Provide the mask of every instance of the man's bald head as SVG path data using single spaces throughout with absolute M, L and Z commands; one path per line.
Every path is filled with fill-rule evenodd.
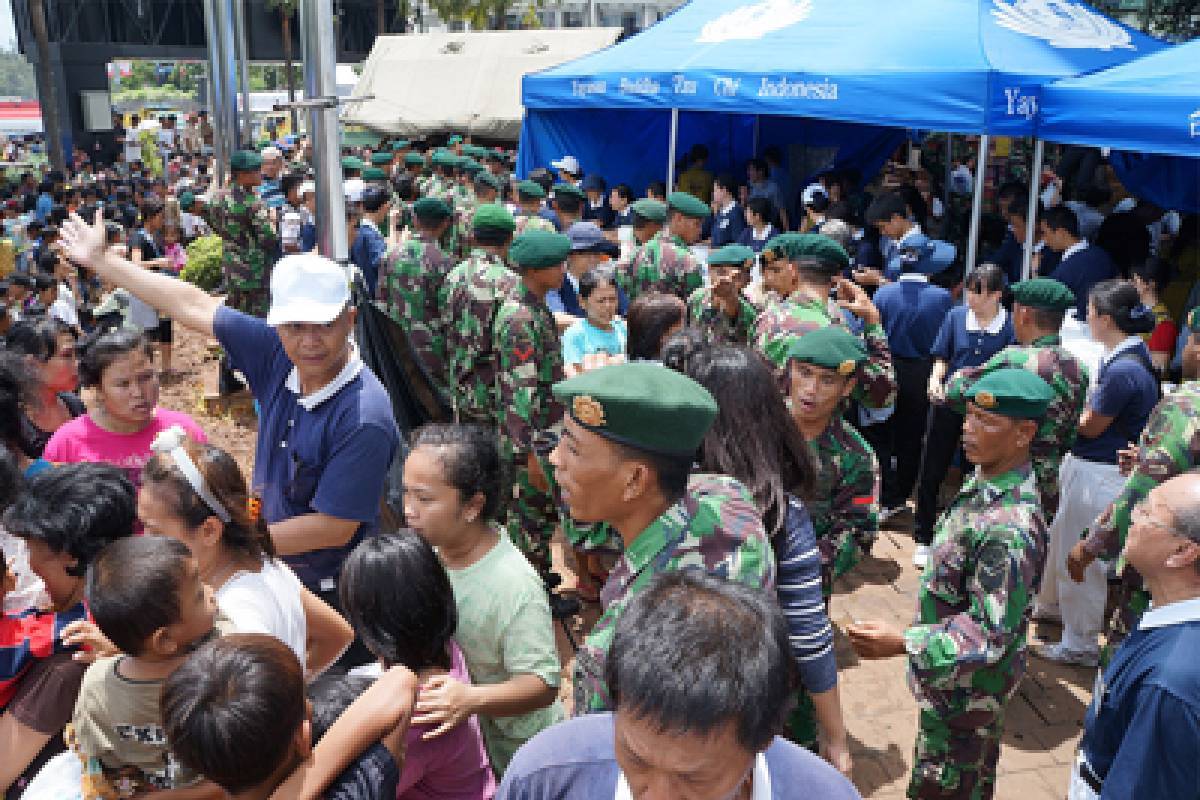
M 1135 508 L 1131 516 L 1129 533 L 1126 544 L 1126 557 L 1150 582 L 1173 573 L 1200 582 L 1200 471 L 1192 471 L 1169 479 L 1151 491 L 1144 501 Z

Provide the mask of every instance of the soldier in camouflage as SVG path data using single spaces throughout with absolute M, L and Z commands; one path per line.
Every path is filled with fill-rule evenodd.
M 674 295 L 686 304 L 691 294 L 703 286 L 703 272 L 700 264 L 688 248 L 699 241 L 704 220 L 712 213 L 709 207 L 693 196 L 684 192 L 672 192 L 666 205 L 659 201 L 644 199 L 632 204 L 634 234 L 642 244 L 633 252 L 627 264 L 618 264 L 616 281 L 631 303 L 644 293 L 659 292 Z
M 439 299 L 447 276 L 455 264 L 438 246 L 438 239 L 450 222 L 450 209 L 443 201 L 433 198 L 422 198 L 413 204 L 414 231 L 403 234 L 399 243 L 388 252 L 380 267 L 376 299 L 384 308 L 391 319 L 405 332 L 413 351 L 433 385 L 443 393 L 448 393 L 445 336 Z
M 879 520 L 880 469 L 874 452 L 860 434 L 843 418 L 844 407 L 855 387 L 855 376 L 869 356 L 861 340 L 840 326 L 826 326 L 797 337 L 789 351 L 789 397 L 791 414 L 809 446 L 816 472 L 815 486 L 804 503 L 814 523 L 822 565 L 822 586 L 826 598 L 830 597 L 833 580 L 849 571 L 870 551 L 878 532 Z
M 754 587 L 774 589 L 775 569 L 773 553 L 754 500 L 746 488 L 731 478 L 706 475 L 688 476 L 698 448 L 718 412 L 714 399 L 703 387 L 683 375 L 651 362 L 612 365 L 581 374 L 556 385 L 553 392 L 567 407 L 563 433 L 550 459 L 572 518 L 585 523 L 606 522 L 614 526 L 626 548 L 600 593 L 603 613 L 577 654 L 574 676 L 574 715 L 611 710 L 612 698 L 603 674 L 616 622 L 631 599 L 644 591 L 655 574 L 693 568 Z
M 838 274 L 849 266 L 849 258 L 844 249 L 830 238 L 815 234 L 785 233 L 771 239 L 762 253 L 763 284 L 769 293 L 765 308 L 755 324 L 753 344 L 775 368 L 782 388 L 786 391 L 786 354 L 797 338 L 813 330 L 831 325 L 847 326 L 843 311 L 848 311 L 863 322 L 862 336 L 869 358 L 858 370 L 853 398 L 866 407 L 880 409 L 891 406 L 895 403 L 896 381 L 886 333 L 881 324 L 879 313 L 864 290 Z M 828 299 L 835 286 L 837 291 L 837 303 Z
M 566 232 L 573 224 L 583 220 L 583 209 L 587 199 L 584 193 L 577 185 L 570 183 L 557 183 L 552 186 L 551 202 L 557 221 L 556 226 L 559 231 Z
M 700 329 L 707 342 L 744 345 L 749 343 L 759 312 L 743 293 L 749 284 L 755 254 L 751 248 L 734 244 L 709 252 L 708 259 L 709 285 L 695 290 L 687 300 L 687 325 Z
M 554 224 L 540 215 L 542 203 L 546 196 L 546 190 L 538 183 L 531 180 L 524 180 L 517 184 L 518 208 L 515 231 L 518 235 L 527 231 L 540 230 L 554 232 Z
M 962 446 L 977 469 L 937 524 L 930 560 L 920 579 L 916 622 L 901 634 L 878 622 L 857 622 L 846 629 L 855 651 L 863 658 L 908 657 L 910 687 L 918 700 L 919 718 L 913 770 L 906 796 L 920 800 L 987 800 L 993 796 L 1006 704 L 1016 690 L 1026 669 L 1026 641 L 1032 598 L 1041 580 L 1047 544 L 1047 531 L 1030 463 L 1030 447 L 1040 420 L 1054 396 L 1052 389 L 1031 371 L 1011 368 L 992 371 L 973 385 L 966 396 L 951 397 L 956 404 L 967 400 Z
M 226 303 L 230 308 L 264 319 L 270 302 L 269 291 L 271 271 L 282 250 L 276 226 L 267 209 L 254 190 L 262 181 L 260 155 L 251 151 L 238 151 L 230 160 L 232 180 L 228 188 L 219 191 L 201 208 L 201 214 L 212 231 L 222 239 L 222 273 L 227 294 Z

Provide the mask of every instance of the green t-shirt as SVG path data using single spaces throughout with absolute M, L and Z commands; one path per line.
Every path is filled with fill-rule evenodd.
M 474 685 L 499 684 L 521 674 L 534 674 L 551 687 L 559 687 L 561 673 L 552 620 L 544 584 L 525 558 L 502 533 L 497 545 L 476 563 L 462 570 L 448 570 L 456 600 L 458 623 L 455 639 L 462 651 Z M 520 716 L 498 718 L 478 716 L 491 763 L 498 776 L 502 775 L 517 749 L 532 736 L 564 718 L 561 706 L 557 700 L 551 705 Z

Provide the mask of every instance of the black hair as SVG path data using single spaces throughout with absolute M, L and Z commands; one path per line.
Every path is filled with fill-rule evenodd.
M 775 209 L 770 199 L 764 196 L 756 196 L 749 199 L 746 203 L 745 208 L 759 216 L 766 223 L 773 223 L 775 220 Z
M 890 192 L 880 196 L 871 202 L 865 213 L 865 221 L 870 226 L 889 221 L 893 216 L 907 217 L 908 206 L 901 194 L 897 192 Z
M 1118 329 L 1127 335 L 1150 333 L 1156 324 L 1154 313 L 1141 303 L 1139 293 L 1132 283 L 1119 279 L 1110 279 L 1099 283 L 1092 287 L 1088 297 L 1090 304 L 1094 307 L 1096 314 L 1112 317 Z
M 649 225 L 661 226 L 663 224 L 661 221 L 644 216 L 635 210 L 631 210 L 631 223 L 632 227 L 637 228 L 643 227 Z
M 553 199 L 555 207 L 559 210 L 569 214 L 578 213 L 582 207 L 582 200 L 574 195 L 561 192 L 556 192 Z
M 160 705 L 164 730 L 172 753 L 179 762 L 217 784 L 231 795 L 242 793 L 267 781 L 279 770 L 292 749 L 294 737 L 306 718 L 304 671 L 293 651 L 274 636 L 262 634 L 232 634 L 208 641 L 188 657 L 163 683 Z
M 683 323 L 686 311 L 684 303 L 674 295 L 652 292 L 640 296 L 630 304 L 626 314 L 627 330 L 627 355 L 630 360 L 655 360 L 659 358 L 666 333 L 672 328 Z
M 312 744 L 316 745 L 351 704 L 374 683 L 374 678 L 369 676 L 328 671 L 312 681 L 307 688 L 307 695 L 312 707 Z
M 1073 237 L 1079 238 L 1079 224 L 1077 215 L 1071 208 L 1061 205 L 1048 208 L 1040 218 L 1048 230 L 1063 230 Z M 1025 214 L 1021 213 L 1023 219 Z
M 36 271 L 41 274 L 51 274 L 57 266 L 58 262 L 58 258 L 57 254 L 49 250 L 45 250 L 39 253 L 36 264 Z
M 150 198 L 143 202 L 141 208 L 141 217 L 143 225 L 152 218 L 164 212 L 165 208 L 163 202 L 155 198 Z
M 503 490 L 508 486 L 495 432 L 481 425 L 463 424 L 429 423 L 416 430 L 412 436 L 410 451 L 424 445 L 437 449 L 446 482 L 457 490 L 461 501 L 466 502 L 479 493 L 485 498 L 481 516 L 485 521 L 497 519 L 503 507 Z
M 579 279 L 578 293 L 580 298 L 588 299 L 595 290 L 602 285 L 609 284 L 615 286 L 615 273 L 612 267 L 605 266 L 598 266 L 586 271 Z
M 33 277 L 25 273 L 14 273 L 9 276 L 8 280 L 10 285 L 15 285 L 32 290 L 35 284 L 34 283 Z
M 105 636 L 123 652 L 136 656 L 143 652 L 148 641 L 155 631 L 179 622 L 181 610 L 181 593 L 191 552 L 187 545 L 177 539 L 165 536 L 144 535 L 117 540 L 101 550 L 88 568 L 85 595 L 91 616 Z
M 545 192 L 550 192 L 555 181 L 555 177 L 547 170 L 543 168 L 539 168 L 532 171 L 529 176 L 530 180 L 540 185 Z
M 994 292 L 998 291 L 1003 292 L 1007 287 L 1007 276 L 1003 269 L 996 264 L 988 262 L 977 264 L 966 277 L 963 288 L 983 293 Z
M 818 214 L 826 214 L 830 208 L 831 202 L 828 194 L 826 190 L 814 193 L 812 197 L 808 202 L 803 204 L 806 207 L 811 209 Z
M 32 457 L 36 455 L 27 439 L 26 426 L 22 424 L 22 401 L 30 395 L 36 379 L 22 356 L 14 353 L 0 351 L 0 450 L 5 450 L 9 447 L 15 447 L 27 456 Z
M 65 571 L 72 576 L 82 577 L 92 559 L 108 543 L 132 535 L 135 518 L 135 499 L 134 488 L 122 470 L 108 464 L 86 462 L 62 465 L 39 473 L 27 482 L 26 490 L 4 514 L 3 526 L 18 538 L 43 542 L 52 552 L 68 554 L 79 563 Z
M 996 192 L 996 198 L 1000 206 L 1004 206 L 1010 201 L 1016 198 L 1025 197 L 1025 207 L 1028 203 L 1028 190 L 1024 182 L 1015 180 L 1009 180 L 1000 184 Z
M 6 447 L 0 447 L 0 513 L 7 509 L 17 499 L 24 487 L 24 476 L 14 453 Z M 0 578 L 6 573 L 6 564 L 0 564 Z M 0 558 L 0 563 L 6 560 Z
M 1133 267 L 1144 262 L 1150 256 L 1150 235 L 1145 224 L 1131 212 L 1123 212 L 1110 215 L 1103 220 L 1098 230 L 1095 241 L 1090 244 L 1100 247 L 1107 252 L 1117 266 L 1122 276 L 1127 276 Z
M 291 191 L 300 187 L 306 179 L 303 174 L 295 172 L 289 172 L 280 178 L 280 190 L 285 198 Z
M 101 382 L 104 371 L 118 360 L 140 349 L 149 358 L 153 357 L 152 345 L 140 331 L 128 329 L 119 329 L 106 332 L 81 347 L 81 355 L 79 367 L 80 379 L 83 386 L 88 387 L 98 386 Z
M 765 175 L 769 174 L 769 166 L 766 160 L 760 157 L 754 157 L 748 160 L 748 165 L 753 167 L 757 172 Z
M 498 228 L 474 226 L 472 229 L 472 235 L 475 243 L 482 246 L 505 247 L 508 245 L 513 235 L 511 231 L 496 229 Z
M 1166 259 L 1151 257 L 1141 264 L 1134 267 L 1131 273 L 1152 286 L 1155 293 L 1161 293 L 1172 281 L 1174 277 L 1174 271 L 1170 262 Z
M 417 199 L 418 195 L 415 180 L 409 175 L 404 174 L 393 179 L 393 187 L 399 199 L 405 201 L 413 201 Z
M 654 473 L 658 490 L 667 502 L 674 502 L 683 496 L 687 489 L 688 480 L 693 470 L 694 454 L 683 455 L 662 453 L 613 442 L 622 461 L 639 461 L 649 466 Z
M 731 173 L 721 173 L 714 179 L 714 185 L 719 185 L 732 195 L 736 200 L 739 187 L 741 184 L 735 176 Z
M 706 349 L 709 345 L 706 335 L 701 329 L 693 326 L 687 326 L 667 337 L 662 346 L 660 353 L 660 358 L 663 365 L 673 370 L 686 374 L 688 362 L 698 353 Z
M 637 594 L 619 617 L 603 670 L 615 709 L 665 732 L 705 736 L 732 722 L 740 747 L 753 754 L 765 749 L 774 738 L 789 710 L 788 698 L 797 685 L 797 669 L 790 650 L 787 624 L 773 593 L 710 575 L 695 567 L 656 575 L 645 590 Z
M 390 201 L 390 193 L 383 186 L 369 185 L 364 192 L 362 201 L 363 209 L 368 212 L 377 212 L 386 204 Z
M 632 202 L 634 198 L 632 187 L 625 183 L 617 183 L 611 190 L 628 202 Z
M 647 195 L 652 194 L 658 198 L 666 198 L 666 184 L 662 181 L 651 181 L 647 187 Z
M 341 603 L 356 633 L 370 651 L 387 666 L 402 665 L 415 672 L 432 667 L 451 668 L 450 641 L 457 626 L 457 612 L 452 588 L 446 570 L 427 541 L 408 528 L 395 533 L 367 538 L 353 550 L 343 565 L 339 587 Z
M 46 316 L 22 319 L 13 324 L 5 338 L 4 349 L 9 352 L 32 357 L 43 362 L 50 361 L 58 351 L 58 337 L 63 334 L 71 334 L 70 329 L 58 319 Z
M 43 273 L 39 273 L 34 276 L 35 288 L 35 292 L 40 294 L 42 292 L 58 286 L 57 281 L 53 276 Z
M 906 216 L 923 223 L 928 218 L 928 206 L 918 189 L 912 184 L 904 183 L 897 188 L 897 192 L 903 198 L 908 212 Z
M 704 438 L 699 459 L 701 471 L 732 476 L 747 486 L 762 513 L 765 526 L 772 537 L 784 530 L 789 493 L 802 498 L 809 496 L 815 479 L 815 471 L 806 442 L 791 418 L 772 373 L 762 358 L 748 348 L 722 345 L 704 348 L 688 359 L 684 373 L 708 390 L 718 404 L 718 415 Z

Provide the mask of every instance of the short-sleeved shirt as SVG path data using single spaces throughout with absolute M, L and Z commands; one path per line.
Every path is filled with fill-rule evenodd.
M 215 335 L 230 357 L 232 365 L 244 374 L 261 409 L 252 486 L 262 501 L 262 515 L 269 524 L 315 512 L 362 523 L 348 544 L 285 557 L 303 584 L 312 591 L 333 590 L 345 556 L 378 525 L 385 476 L 399 445 L 399 434 L 385 388 L 365 365 L 342 385 L 314 406 L 310 400 L 327 393 L 325 388 L 306 400 L 307 410 L 287 384 L 294 368 L 273 328 L 260 319 L 221 306 L 214 320 Z
M 585 355 L 600 353 L 612 355 L 623 355 L 626 349 L 627 333 L 625 320 L 613 319 L 611 329 L 605 330 L 595 327 L 588 319 L 581 319 L 571 325 L 562 335 L 562 344 L 563 362 L 568 365 L 581 363 Z
M 962 368 L 980 366 L 1001 350 L 1014 342 L 1015 338 L 1010 316 L 1002 307 L 995 319 L 987 327 L 980 327 L 969 309 L 964 305 L 952 308 L 943 321 L 931 350 L 934 358 L 947 362 L 947 377 Z M 969 326 L 968 322 L 976 322 Z
M 550 687 L 559 686 L 561 674 L 552 620 L 544 584 L 527 560 L 503 533 L 496 545 L 475 564 L 460 570 L 448 570 L 459 616 L 455 639 L 461 649 L 473 682 L 477 685 L 499 684 L 521 674 L 534 674 Z M 527 740 L 564 717 L 561 705 L 556 701 L 550 705 L 519 716 L 501 717 L 478 716 L 492 766 L 501 775 L 517 749 Z
M 307 638 L 307 623 L 301 597 L 301 585 L 292 570 L 280 559 L 264 559 L 259 572 L 238 571 L 216 590 L 216 600 L 221 611 L 229 620 L 237 631 L 243 633 L 260 633 L 276 637 L 294 652 L 301 664 L 306 664 Z
M 949 292 L 943 288 L 930 284 L 923 276 L 904 274 L 898 281 L 881 287 L 874 295 L 874 302 L 879 311 L 883 327 L 887 331 L 888 341 L 893 357 L 911 359 L 929 358 L 937 335 L 952 305 L 952 299 Z
M 1130 337 L 1102 362 L 1096 385 L 1087 400 L 1087 407 L 1100 415 L 1114 418 L 1106 430 L 1096 437 L 1079 436 L 1072 452 L 1076 457 L 1105 464 L 1116 464 L 1118 451 L 1137 439 L 1159 399 L 1157 380 L 1149 370 L 1150 356 L 1145 344 L 1137 337 Z

